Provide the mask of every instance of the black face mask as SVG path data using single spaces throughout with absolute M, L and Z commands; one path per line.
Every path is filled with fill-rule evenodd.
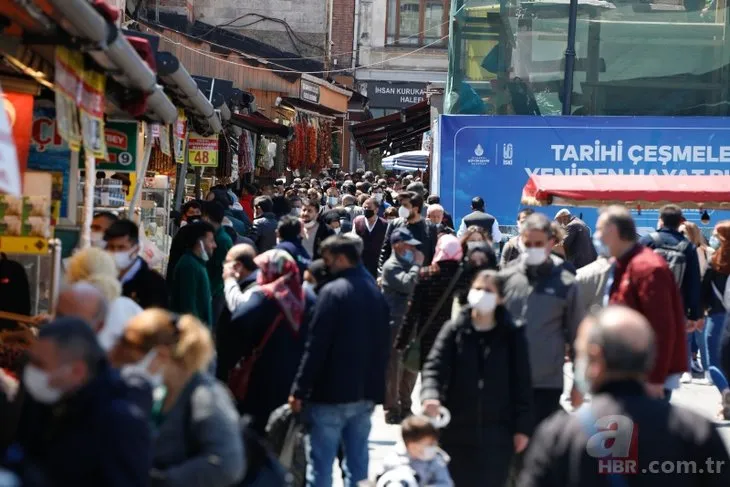
M 364 215 L 367 219 L 372 218 L 375 214 L 374 210 L 370 209 L 365 209 L 364 211 Z

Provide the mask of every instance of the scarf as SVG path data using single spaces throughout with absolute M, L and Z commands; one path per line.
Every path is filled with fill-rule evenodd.
M 299 269 L 295 261 L 288 252 L 280 249 L 272 249 L 258 256 L 253 260 L 259 269 L 257 284 L 265 296 L 276 301 L 281 311 L 285 316 L 294 331 L 298 332 L 304 313 L 305 303 L 304 294 L 300 279 Z

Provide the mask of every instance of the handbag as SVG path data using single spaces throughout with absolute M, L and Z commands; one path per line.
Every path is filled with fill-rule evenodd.
M 237 401 L 242 402 L 246 398 L 251 377 L 255 364 L 260 357 L 267 343 L 285 316 L 280 312 L 268 328 L 259 344 L 246 356 L 239 360 L 229 374 L 227 384 Z
M 423 327 L 416 337 L 410 340 L 403 353 L 402 362 L 404 367 L 408 370 L 415 373 L 420 372 L 421 366 L 421 342 L 426 333 L 430 328 L 439 312 L 447 299 L 451 294 L 463 271 L 463 265 L 460 265 L 448 285 L 444 292 L 440 297 L 427 319 Z

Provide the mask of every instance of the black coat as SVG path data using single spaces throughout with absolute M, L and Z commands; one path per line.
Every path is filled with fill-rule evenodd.
M 236 365 L 241 356 L 241 344 L 236 342 L 235 338 L 238 331 L 231 329 L 232 319 L 232 314 L 226 303 L 216 325 L 215 332 L 216 358 L 216 378 L 225 383 L 228 379 L 230 370 Z M 239 289 L 243 292 L 256 285 L 257 272 L 255 272 L 238 282 Z
M 38 403 L 26 394 L 14 451 L 22 453 L 20 462 L 12 468 L 21 472 L 25 486 L 62 487 L 67 486 L 96 487 L 100 486 L 121 487 L 148 486 L 152 454 L 149 421 L 149 411 L 142 408 L 136 388 L 130 388 L 121 378 L 117 372 L 104 365 L 98 375 L 87 385 L 68 398 L 51 407 Z
M 636 447 L 636 475 L 623 475 L 624 485 L 637 486 L 677 487 L 710 486 L 725 487 L 730 485 L 730 468 L 716 468 L 718 460 L 728 466 L 729 457 L 717 428 L 711 421 L 687 409 L 674 406 L 662 400 L 648 398 L 641 383 L 631 381 L 606 383 L 592 399 L 589 420 L 616 415 L 627 417 L 633 422 L 635 438 L 631 440 Z M 523 487 L 613 487 L 612 476 L 599 472 L 599 459 L 590 456 L 586 448 L 588 438 L 594 434 L 578 415 L 571 415 L 560 411 L 541 424 L 532 439 L 519 483 Z M 663 465 L 677 469 L 693 461 L 697 472 L 664 474 L 648 472 Z M 715 473 L 708 473 L 707 458 L 715 462 Z
M 590 230 L 586 224 L 577 217 L 573 217 L 569 224 L 565 227 L 566 235 L 562 243 L 566 254 L 566 260 L 579 269 L 595 261 L 597 257 L 597 253 L 593 244 Z
M 354 231 L 363 241 L 363 252 L 361 258 L 364 265 L 373 276 L 377 278 L 378 264 L 387 228 L 387 222 L 381 218 L 377 219 L 372 231 L 368 231 L 367 222 L 365 216 L 360 216 L 355 218 L 353 223 Z
M 448 322 L 441 330 L 423 369 L 422 378 L 421 400 L 438 399 L 452 414 L 451 422 L 441 433 L 441 443 L 467 447 L 483 448 L 490 440 L 483 434 L 497 424 L 503 425 L 510 436 L 517 433 L 530 435 L 532 428 L 532 389 L 527 344 L 523 329 L 514 325 L 507 310 L 500 306 L 495 310 L 496 328 L 487 332 L 479 332 L 473 327 L 469 307 L 464 308 L 455 321 Z
M 265 213 L 260 217 L 255 219 L 253 225 L 250 237 L 255 243 L 258 253 L 262 253 L 271 249 L 276 245 L 276 232 L 278 221 L 273 213 Z
M 159 273 L 149 267 L 144 260 L 137 258 L 141 265 L 137 273 L 128 281 L 123 284 L 123 295 L 133 300 L 143 309 L 156 308 L 169 309 L 169 293 L 166 281 Z
M 313 299 L 308 295 L 306 307 L 298 332 L 294 331 L 290 324 L 285 320 L 281 321 L 265 346 L 254 366 L 245 400 L 237 405 L 240 413 L 253 416 L 252 426 L 258 433 L 263 434 L 271 412 L 286 402 L 303 354 L 309 330 L 309 324 L 314 303 Z M 224 336 L 231 344 L 231 352 L 235 362 L 250 354 L 253 349 L 259 346 L 266 332 L 280 313 L 280 307 L 276 301 L 265 297 L 263 293 L 253 288 L 249 290 L 250 297 L 233 312 L 229 329 Z
M 325 404 L 341 404 L 367 400 L 378 404 L 384 402 L 386 370 L 391 348 L 391 336 L 388 307 L 375 281 L 363 266 L 357 266 L 340 273 L 320 290 L 310 328 L 310 334 L 305 353 L 291 392 L 295 397 Z
M 312 259 L 315 260 L 321 258 L 320 249 L 321 243 L 326 239 L 331 236 L 335 235 L 334 230 L 327 225 L 322 219 L 320 219 L 317 231 L 315 236 Z

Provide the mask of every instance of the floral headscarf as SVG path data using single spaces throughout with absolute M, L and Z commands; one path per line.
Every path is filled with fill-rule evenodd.
M 439 238 L 436 247 L 435 255 L 433 259 L 434 263 L 445 261 L 461 261 L 463 257 L 463 250 L 460 241 L 456 236 L 445 234 Z
M 262 292 L 269 298 L 276 300 L 282 312 L 289 322 L 294 332 L 298 331 L 304 314 L 305 304 L 304 294 L 300 278 L 299 269 L 295 261 L 288 252 L 278 249 L 272 249 L 256 257 L 254 261 L 260 270 L 257 277 L 257 283 Z

